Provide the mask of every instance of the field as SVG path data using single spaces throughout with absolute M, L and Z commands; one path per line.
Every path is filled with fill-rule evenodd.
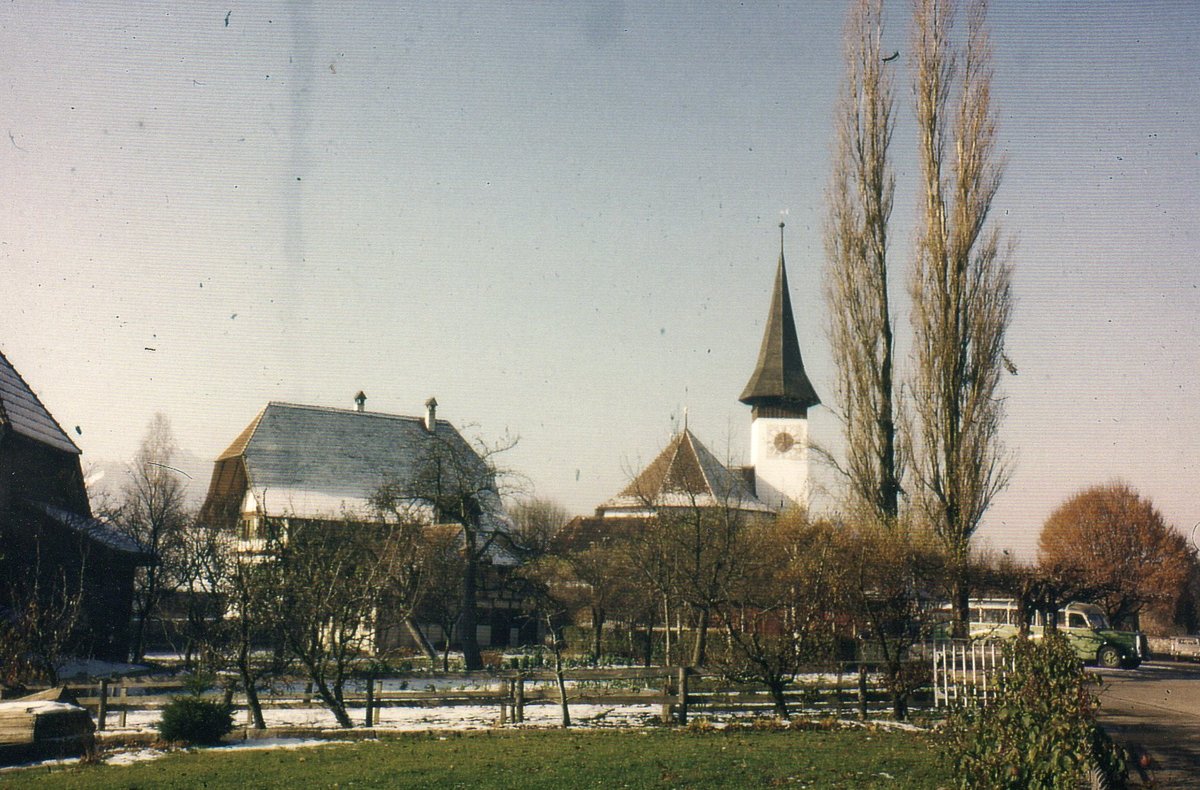
M 622 787 L 627 788 L 733 788 L 756 787 L 856 788 L 933 788 L 948 785 L 948 776 L 926 736 L 917 733 L 855 729 L 783 731 L 736 730 L 492 731 L 392 736 L 383 740 L 332 744 L 297 750 L 206 750 L 169 755 L 156 760 L 120 766 L 41 767 L 0 774 L 2 787 L 107 788 L 283 787 L 530 788 Z

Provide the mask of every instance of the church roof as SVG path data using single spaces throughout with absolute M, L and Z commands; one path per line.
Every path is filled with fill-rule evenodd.
M 616 497 L 601 505 L 597 512 L 617 510 L 635 511 L 667 507 L 730 507 L 740 510 L 775 512 L 755 496 L 740 475 L 730 470 L 715 457 L 687 428 L 673 438 L 664 450 Z
M 805 372 L 800 350 L 789 292 L 782 245 L 782 226 L 781 222 L 781 248 L 771 305 L 756 366 L 739 400 L 751 406 L 779 406 L 802 411 L 821 402 Z
M 4 355 L 0 352 L 0 428 L 6 427 L 23 436 L 67 453 L 78 455 L 80 450 L 58 424 L 40 400 Z

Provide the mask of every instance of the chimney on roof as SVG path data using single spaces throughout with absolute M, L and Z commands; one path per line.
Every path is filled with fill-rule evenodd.
M 437 403 L 436 398 L 432 397 L 425 402 L 426 412 L 425 420 L 424 424 L 427 431 L 434 432 L 436 425 L 436 413 Z
M 357 412 L 365 412 L 365 407 L 366 397 L 364 391 L 359 391 L 354 398 Z

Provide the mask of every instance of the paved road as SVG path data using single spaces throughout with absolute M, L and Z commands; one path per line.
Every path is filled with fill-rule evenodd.
M 1136 755 L 1149 755 L 1149 768 L 1132 765 L 1131 779 L 1145 787 L 1168 788 L 1200 788 L 1200 664 L 1148 662 L 1136 670 L 1096 670 L 1103 678 L 1100 719 L 1112 737 Z

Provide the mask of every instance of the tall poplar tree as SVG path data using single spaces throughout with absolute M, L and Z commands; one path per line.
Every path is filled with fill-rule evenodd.
M 849 13 L 845 33 L 845 75 L 835 119 L 836 143 L 825 230 L 827 260 L 826 297 L 832 323 L 830 336 L 837 372 L 837 385 L 846 442 L 845 472 L 849 485 L 849 510 L 884 526 L 894 524 L 899 511 L 900 481 L 903 465 L 897 449 L 897 399 L 895 393 L 894 328 L 889 290 L 888 225 L 892 209 L 895 178 L 888 154 L 894 128 L 892 62 L 882 51 L 883 19 L 882 0 L 859 0 Z
M 917 483 L 916 500 L 947 553 L 950 570 L 949 583 L 956 635 L 964 635 L 968 616 L 970 541 L 993 497 L 1008 481 L 1006 454 L 999 436 L 1005 406 L 998 387 L 1006 365 L 1005 336 L 1013 308 L 1010 259 L 995 222 L 989 222 L 989 211 L 1000 184 L 1003 166 L 996 151 L 996 122 L 991 100 L 991 51 L 986 28 L 987 2 L 972 0 L 965 6 L 966 30 L 962 41 L 954 39 L 956 10 L 953 0 L 915 0 L 913 42 L 914 90 L 922 191 L 911 287 L 915 368 L 912 383 L 914 477 Z

